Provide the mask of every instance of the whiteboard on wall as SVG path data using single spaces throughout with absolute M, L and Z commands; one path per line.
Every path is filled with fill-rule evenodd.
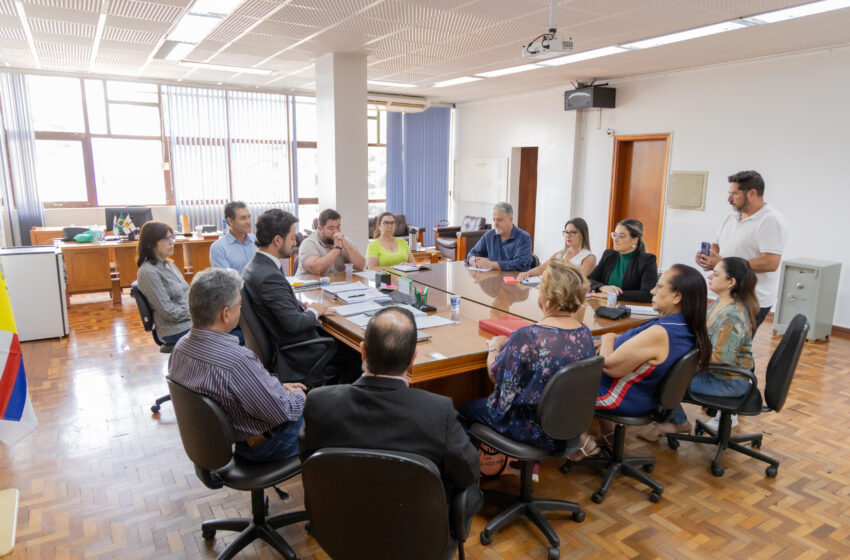
M 500 158 L 496 159 L 455 159 L 453 198 L 456 202 L 481 203 L 494 203 L 507 200 L 508 178 L 508 158 Z

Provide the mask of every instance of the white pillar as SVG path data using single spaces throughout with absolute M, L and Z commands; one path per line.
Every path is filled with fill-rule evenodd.
M 366 54 L 329 53 L 318 58 L 316 62 L 316 83 L 318 171 L 319 209 L 334 208 L 342 215 L 342 229 L 360 251 L 365 254 L 368 237 L 368 186 Z

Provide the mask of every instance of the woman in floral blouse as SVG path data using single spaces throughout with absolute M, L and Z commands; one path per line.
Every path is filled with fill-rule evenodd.
M 726 364 L 753 370 L 754 362 L 751 348 L 755 318 L 759 311 L 759 305 L 755 293 L 757 278 L 747 260 L 737 257 L 726 257 L 716 265 L 709 279 L 709 287 L 718 297 L 707 309 L 708 334 L 712 344 L 711 364 Z M 730 397 L 742 396 L 749 390 L 750 382 L 744 376 L 731 372 L 702 371 L 696 374 L 690 386 L 690 392 L 707 395 Z M 654 439 L 672 432 L 689 432 L 692 426 L 680 404 L 669 424 L 657 424 L 653 430 L 648 430 L 646 439 Z
M 544 433 L 537 420 L 537 406 L 548 379 L 567 364 L 594 356 L 595 351 L 591 331 L 573 316 L 584 303 L 589 284 L 578 267 L 568 262 L 552 260 L 545 272 L 539 287 L 538 305 L 545 316 L 536 324 L 517 329 L 507 338 L 502 336 L 491 339 L 487 365 L 490 378 L 496 387 L 489 397 L 470 401 L 460 407 L 460 420 L 468 426 L 476 422 L 482 423 L 511 438 L 551 452 L 562 452 L 565 447 L 564 442 L 553 440 Z

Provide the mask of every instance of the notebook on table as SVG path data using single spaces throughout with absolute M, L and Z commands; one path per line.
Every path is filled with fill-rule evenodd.
M 530 321 L 517 317 L 502 317 L 496 318 L 483 319 L 479 321 L 479 328 L 486 331 L 497 335 L 508 336 L 514 331 L 522 327 L 534 324 Z

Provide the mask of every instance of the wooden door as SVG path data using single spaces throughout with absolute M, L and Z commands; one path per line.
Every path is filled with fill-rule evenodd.
M 536 205 L 537 181 L 538 147 L 521 147 L 518 205 L 516 216 L 516 225 L 530 234 L 532 238 L 532 249 L 534 240 Z
M 615 136 L 608 232 L 613 231 L 619 221 L 625 218 L 635 218 L 644 224 L 644 240 L 648 252 L 659 255 L 662 233 L 670 139 L 670 133 L 639 135 Z M 607 248 L 613 247 L 610 235 L 606 232 Z

